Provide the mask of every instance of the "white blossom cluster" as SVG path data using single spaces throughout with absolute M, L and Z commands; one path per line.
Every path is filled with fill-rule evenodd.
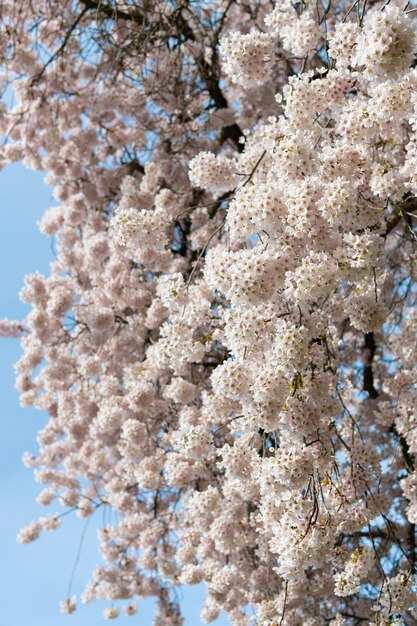
M 267 33 L 253 31 L 247 34 L 243 34 L 233 31 L 221 41 L 220 52 L 224 59 L 223 69 L 233 82 L 247 88 L 254 87 L 263 83 L 269 79 L 274 66 L 274 60 L 275 42 L 274 37 Z
M 210 152 L 201 152 L 191 160 L 189 165 L 190 169 L 189 173 L 190 181 L 198 187 L 212 189 L 215 191 L 228 191 L 235 188 L 238 183 L 238 178 L 236 174 L 236 169 L 237 165 L 233 160 L 223 156 L 216 157 L 216 155 Z
M 104 3 L 32 2 L 22 12 L 16 0 L 5 0 L 0 19 L 0 50 L 6 83 L 12 75 L 17 102 L 0 108 L 1 164 L 24 158 L 26 166 L 46 170 L 58 206 L 47 211 L 39 227 L 56 240 L 56 256 L 48 276 L 28 275 L 20 297 L 32 307 L 25 322 L 0 321 L 0 334 L 22 337 L 23 354 L 15 369 L 22 404 L 47 412 L 51 418 L 38 435 L 39 452 L 23 457 L 42 487 L 37 502 L 85 518 L 104 519 L 97 533 L 102 557 L 80 601 L 106 600 L 105 619 L 135 615 L 137 598 L 157 597 L 156 626 L 182 626 L 176 587 L 203 583 L 207 592 L 200 619 L 209 623 L 225 612 L 232 626 L 338 626 L 412 624 L 416 610 L 414 526 L 417 522 L 416 258 L 417 120 L 416 24 L 414 7 L 397 2 L 322 3 L 261 2 L 169 3 L 152 0 L 145 15 L 138 3 L 125 3 L 119 12 Z M 18 541 L 26 544 L 59 527 L 63 513 L 49 513 L 20 530 Z M 62 613 L 74 613 L 79 600 L 71 595 L 61 603 Z
M 340 573 L 334 575 L 335 585 L 335 593 L 339 596 L 349 596 L 359 592 L 362 579 L 372 567 L 375 555 L 372 551 L 365 548 L 357 548 L 351 555 L 347 562 L 346 562 L 344 570 Z

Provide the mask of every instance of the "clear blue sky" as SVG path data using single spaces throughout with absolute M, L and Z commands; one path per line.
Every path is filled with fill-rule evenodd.
M 20 356 L 19 341 L 0 338 L 0 418 L 2 422 L 2 432 L 0 456 L 0 494 L 2 513 L 0 517 L 0 554 L 2 555 L 0 617 L 0 626 L 100 626 L 109 622 L 101 616 L 106 603 L 98 602 L 88 605 L 80 605 L 72 616 L 62 615 L 59 611 L 59 601 L 65 598 L 85 521 L 71 515 L 65 516 L 61 529 L 43 535 L 34 543 L 22 546 L 16 542 L 16 532 L 33 519 L 56 510 L 55 506 L 48 508 L 37 505 L 35 499 L 42 487 L 35 481 L 31 470 L 24 468 L 21 459 L 24 451 L 37 452 L 36 436 L 47 420 L 47 416 L 39 411 L 20 408 L 14 381 L 13 365 Z M 22 319 L 29 309 L 17 299 L 25 275 L 37 271 L 48 274 L 48 265 L 52 258 L 50 240 L 39 233 L 37 223 L 45 209 L 56 204 L 40 173 L 28 171 L 20 164 L 14 164 L 0 172 L 0 203 L 2 214 L 0 229 L 0 318 Z M 100 522 L 93 520 L 89 523 L 73 584 L 73 593 L 79 595 L 88 579 L 94 565 L 101 561 L 97 547 L 96 530 Z M 200 586 L 181 591 L 186 626 L 200 624 L 199 608 L 205 592 Z M 119 617 L 123 624 L 151 626 L 153 613 L 152 602 L 141 602 L 136 617 Z M 226 626 L 228 622 L 224 617 L 215 622 L 216 626 Z

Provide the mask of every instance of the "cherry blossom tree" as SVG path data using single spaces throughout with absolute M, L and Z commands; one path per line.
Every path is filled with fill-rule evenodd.
M 0 333 L 21 337 L 24 351 L 16 369 L 22 405 L 46 411 L 51 418 L 38 437 L 39 454 L 24 457 L 43 487 L 37 499 L 41 505 L 57 504 L 57 513 L 32 522 L 17 535 L 23 544 L 60 525 L 62 514 L 70 511 L 84 519 L 103 507 L 114 514 L 98 533 L 104 564 L 95 568 L 80 601 L 109 600 L 105 618 L 117 618 L 121 599 L 127 615 L 134 615 L 138 598 L 158 597 L 155 626 L 182 625 L 175 587 L 205 583 L 207 595 L 200 617 L 208 623 L 224 611 L 233 626 L 416 625 L 417 618 L 415 586 L 417 502 L 417 386 L 416 373 L 417 327 L 417 125 L 416 8 L 405 0 L 379 1 L 159 0 L 2 0 L 1 11 L 2 89 L 9 92 L 0 111 L 1 165 L 21 159 L 28 168 L 45 170 L 57 204 L 46 211 L 39 228 L 55 241 L 56 257 L 49 276 L 29 275 L 20 296 L 33 307 L 25 322 L 2 321 Z M 70 596 L 60 606 L 65 613 L 75 612 L 78 600 Z

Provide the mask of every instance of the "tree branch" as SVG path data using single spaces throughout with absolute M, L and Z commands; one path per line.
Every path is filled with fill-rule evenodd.
M 98 0 L 99 1 L 91 0 L 79 0 L 85 6 L 87 10 L 95 10 L 99 14 L 103 14 L 106 18 L 114 20 L 115 19 L 123 19 L 129 21 L 133 21 L 139 25 L 143 25 L 144 21 L 143 15 L 138 11 L 126 12 L 117 8 L 117 6 L 113 7 Z
M 368 392 L 370 398 L 374 399 L 378 397 L 379 394 L 374 385 L 373 367 L 372 369 L 374 356 L 376 351 L 376 344 L 373 331 L 364 334 L 364 343 L 362 349 L 362 361 L 364 365 L 363 374 L 363 390 Z

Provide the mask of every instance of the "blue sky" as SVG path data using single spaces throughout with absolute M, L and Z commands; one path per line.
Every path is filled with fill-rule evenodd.
M 43 535 L 34 543 L 22 546 L 16 542 L 16 532 L 33 519 L 46 514 L 50 510 L 36 504 L 35 499 L 42 487 L 34 479 L 32 472 L 24 467 L 21 460 L 24 451 L 37 452 L 36 435 L 48 419 L 44 413 L 19 407 L 18 393 L 14 388 L 13 364 L 19 359 L 20 349 L 18 341 L 0 338 L 0 418 L 2 422 L 2 432 L 0 456 L 0 495 L 2 506 L 0 521 L 0 551 L 2 558 L 0 617 L 0 626 L 98 626 L 109 622 L 101 616 L 106 603 L 97 602 L 90 605 L 79 605 L 78 609 L 71 617 L 59 613 L 59 601 L 65 599 L 85 522 L 73 515 L 65 516 L 61 529 Z M 2 214 L 0 229 L 0 318 L 22 319 L 29 309 L 17 298 L 25 275 L 37 271 L 48 274 L 48 265 L 52 259 L 51 242 L 39 233 L 37 223 L 45 209 L 56 204 L 48 187 L 43 184 L 43 174 L 26 170 L 21 164 L 13 164 L 0 173 L 0 203 Z M 95 531 L 101 520 L 93 518 L 88 526 L 73 583 L 73 593 L 79 595 L 88 579 L 94 565 L 100 562 Z M 203 588 L 181 589 L 186 626 L 201 623 L 198 614 L 204 595 Z M 118 618 L 125 624 L 151 626 L 153 610 L 151 601 L 140 603 L 137 616 Z M 226 626 L 228 620 L 221 618 L 215 622 L 216 626 Z

